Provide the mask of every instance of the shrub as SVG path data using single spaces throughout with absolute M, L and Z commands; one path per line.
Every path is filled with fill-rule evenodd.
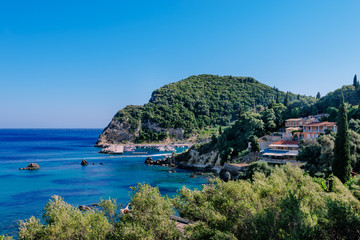
M 91 210 L 84 212 L 73 206 L 64 202 L 62 198 L 58 196 L 53 196 L 51 200 L 47 203 L 43 217 L 45 224 L 42 224 L 39 219 L 32 217 L 26 221 L 20 221 L 20 228 L 19 235 L 20 239 L 99 239 L 104 239 L 112 229 L 112 227 L 106 218 L 102 213 Z
M 160 196 L 159 189 L 146 184 L 139 184 L 138 186 L 132 187 L 131 200 L 131 212 L 124 215 L 118 225 L 116 225 L 115 239 L 127 239 L 131 240 L 140 239 L 175 239 L 180 237 L 181 235 L 176 227 L 175 222 L 170 219 L 170 215 L 174 215 L 174 211 L 172 208 L 168 199 L 164 197 Z

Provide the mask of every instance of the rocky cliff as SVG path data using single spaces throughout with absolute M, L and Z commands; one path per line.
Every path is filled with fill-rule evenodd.
M 176 164 L 183 167 L 196 168 L 201 168 L 214 169 L 221 167 L 223 164 L 218 151 L 212 151 L 202 154 L 198 151 L 194 149 L 189 149 L 187 152 L 182 154 L 175 157 L 175 164 Z
M 103 146 L 108 144 L 125 143 L 134 143 L 139 136 L 141 129 L 148 129 L 153 132 L 160 133 L 165 133 L 167 137 L 162 140 L 162 142 L 166 142 L 175 139 L 180 140 L 184 138 L 184 130 L 181 128 L 166 128 L 160 127 L 157 123 L 149 121 L 141 122 L 137 128 L 131 131 L 131 125 L 126 121 L 119 120 L 117 119 L 113 119 L 108 126 L 104 129 L 97 142 L 95 146 Z

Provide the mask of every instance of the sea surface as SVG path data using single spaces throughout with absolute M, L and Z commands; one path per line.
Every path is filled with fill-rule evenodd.
M 161 194 L 173 196 L 183 185 L 192 189 L 201 189 L 201 185 L 207 183 L 207 176 L 199 176 L 190 179 L 191 171 L 176 169 L 177 173 L 167 173 L 172 168 L 157 166 L 148 166 L 144 164 L 145 159 L 150 155 L 154 159 L 162 159 L 161 152 L 144 150 L 139 151 L 148 151 L 149 155 L 134 155 L 129 154 L 119 155 L 110 155 L 98 154 L 99 148 L 93 147 L 102 130 L 98 129 L 0 129 L 0 234 L 16 235 L 18 220 L 27 219 L 32 216 L 41 217 L 46 203 L 53 195 L 61 195 L 66 202 L 76 205 L 85 205 L 98 202 L 100 198 L 117 198 L 119 203 L 126 204 L 130 199 L 130 187 L 142 183 L 147 183 L 159 187 Z M 19 170 L 19 168 L 25 167 L 33 161 L 40 165 L 40 170 Z M 86 166 L 80 165 L 82 159 L 86 159 L 90 164 Z M 105 165 L 99 165 L 101 161 Z

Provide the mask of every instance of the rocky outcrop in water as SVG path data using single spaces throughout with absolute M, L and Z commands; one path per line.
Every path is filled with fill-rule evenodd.
M 151 157 L 147 157 L 145 161 L 145 165 L 146 164 L 150 165 L 154 163 Z
M 23 168 L 18 169 L 20 170 L 36 170 L 40 168 L 38 164 L 36 163 L 30 163 L 27 167 Z
M 84 158 L 81 163 L 82 166 L 87 165 L 89 164 Z

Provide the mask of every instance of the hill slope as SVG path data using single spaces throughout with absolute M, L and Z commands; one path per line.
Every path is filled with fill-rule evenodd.
M 351 105 L 359 105 L 360 103 L 360 98 L 359 91 L 357 91 L 353 85 L 346 85 L 332 92 L 330 92 L 319 100 L 315 105 L 319 112 L 326 112 L 326 111 L 328 107 L 333 107 L 338 108 L 340 104 L 341 98 L 341 93 L 343 93 L 345 102 L 350 104 Z
M 240 77 L 209 75 L 205 75 L 191 76 L 183 80 L 163 86 L 152 93 L 149 103 L 139 106 L 130 105 L 119 111 L 116 114 L 100 136 L 97 144 L 128 142 L 162 142 L 170 139 L 175 140 L 180 140 L 187 139 L 193 135 L 199 130 L 209 126 L 227 125 L 236 119 L 238 110 L 241 104 L 245 109 L 249 109 L 256 105 L 261 105 L 266 106 L 273 101 L 279 96 L 279 101 L 283 101 L 286 94 L 274 88 L 261 83 L 250 77 Z M 307 101 L 312 98 L 296 95 L 289 92 L 289 102 L 297 98 Z

